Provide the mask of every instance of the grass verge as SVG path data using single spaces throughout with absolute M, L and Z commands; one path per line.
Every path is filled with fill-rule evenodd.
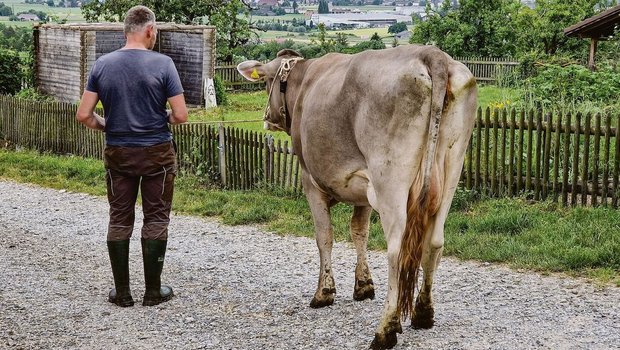
M 620 287 L 620 211 L 606 208 L 560 208 L 556 204 L 547 202 L 532 204 L 520 199 L 479 199 L 475 193 L 458 191 L 453 204 L 453 209 L 446 223 L 446 235 L 445 254 L 464 259 L 506 264 L 511 267 L 550 273 L 560 272 L 575 276 L 586 277 L 603 284 L 612 283 Z M 224 224 L 258 224 L 278 234 L 313 237 L 313 227 L 309 209 L 304 196 L 264 189 L 249 192 L 212 189 L 206 188 L 198 177 L 184 176 L 177 180 L 173 207 L 175 212 L 192 215 L 218 217 Z M 102 161 L 65 156 L 42 155 L 35 152 L 0 150 L 0 178 L 58 189 L 100 195 L 106 194 Z M 352 211 L 351 207 L 340 204 L 332 209 L 335 238 L 339 241 L 349 241 L 348 226 Z M 373 212 L 369 241 L 370 249 L 385 249 L 385 242 L 378 216 Z

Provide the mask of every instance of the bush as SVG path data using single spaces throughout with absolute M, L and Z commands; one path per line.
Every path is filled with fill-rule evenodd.
M 35 88 L 29 88 L 19 91 L 15 96 L 22 99 L 23 99 L 35 101 L 54 101 L 54 98 L 50 96 L 39 93 Z
M 214 78 L 214 87 L 216 95 L 216 98 L 218 106 L 223 106 L 228 105 L 229 102 L 226 93 L 225 88 L 219 76 L 216 75 Z
M 21 89 L 21 85 L 23 74 L 21 69 L 20 58 L 16 52 L 11 50 L 0 49 L 0 94 L 13 94 L 17 92 Z
M 525 94 L 524 99 L 538 108 L 549 109 L 580 109 L 584 105 L 594 105 L 601 106 L 605 109 L 617 109 L 620 92 L 620 71 L 606 66 L 599 67 L 597 71 L 591 71 L 582 65 L 570 64 L 563 66 L 556 64 L 545 64 L 540 68 L 536 69 L 535 75 L 525 80 Z

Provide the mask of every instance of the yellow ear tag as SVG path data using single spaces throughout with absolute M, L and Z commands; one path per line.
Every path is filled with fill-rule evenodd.
M 259 79 L 260 77 L 258 73 L 256 68 L 255 67 L 250 76 L 253 79 Z

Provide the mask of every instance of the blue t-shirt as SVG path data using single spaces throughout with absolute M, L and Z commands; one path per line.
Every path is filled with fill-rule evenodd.
M 184 92 L 178 73 L 171 58 L 165 55 L 150 50 L 128 49 L 121 49 L 102 56 L 96 61 L 91 70 L 85 90 L 97 93 L 103 105 L 106 123 L 105 130 L 107 145 L 133 147 L 148 146 L 172 140 L 172 136 L 168 126 L 168 119 L 166 113 L 166 103 L 168 98 L 178 95 Z

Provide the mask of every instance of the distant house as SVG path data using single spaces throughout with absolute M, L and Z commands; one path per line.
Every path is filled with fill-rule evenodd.
M 254 14 L 264 16 L 273 16 L 275 15 L 274 8 L 278 7 L 279 5 L 278 0 L 260 0 L 256 2 L 257 7 L 253 11 Z
M 17 18 L 21 21 L 40 21 L 40 19 L 37 15 L 28 13 L 23 13 L 25 14 L 21 14 L 17 15 Z
M 394 35 L 396 39 L 401 40 L 408 40 L 410 37 L 411 39 L 412 32 L 408 30 L 397 33 L 397 34 Z
M 358 28 L 381 27 L 385 27 L 400 22 L 408 24 L 412 24 L 412 18 L 409 16 L 396 15 L 391 13 L 384 12 L 380 13 L 357 13 L 335 14 L 311 14 L 311 22 L 315 25 L 322 23 L 328 28 Z
M 257 4 L 259 7 L 268 6 L 278 6 L 278 0 L 259 0 L 257 3 Z

